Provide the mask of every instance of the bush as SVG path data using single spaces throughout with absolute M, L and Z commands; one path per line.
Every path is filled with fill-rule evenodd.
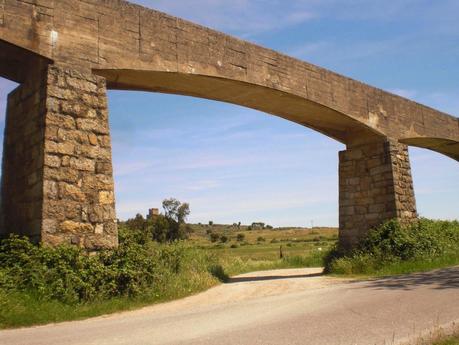
M 245 234 L 239 233 L 237 236 L 237 241 L 239 242 L 243 242 L 245 239 Z
M 411 261 L 430 260 L 454 253 L 459 253 L 459 222 L 437 221 L 421 219 L 411 224 L 403 226 L 395 220 L 389 221 L 369 232 L 367 236 L 360 241 L 356 249 L 349 253 L 342 253 L 336 247 L 326 259 L 326 271 L 341 274 L 358 274 L 375 272 L 388 265 Z
M 194 251 L 180 243 L 161 245 L 150 240 L 142 244 L 136 243 L 137 237 L 128 235 L 121 229 L 120 233 L 122 241 L 117 249 L 104 251 L 91 255 L 74 246 L 60 246 L 55 248 L 35 246 L 28 239 L 14 236 L 0 242 L 0 294 L 21 292 L 30 294 L 40 300 L 55 300 L 68 304 L 109 299 L 115 297 L 133 297 L 148 294 L 157 289 L 161 289 L 168 277 L 175 276 L 182 272 L 190 270 L 187 266 L 189 262 L 199 260 L 201 266 L 194 267 L 190 269 L 200 268 L 205 271 L 210 270 L 210 266 L 214 265 L 217 260 L 201 252 Z
M 257 238 L 257 242 L 265 242 L 266 241 L 265 238 L 260 236 L 260 237 Z
M 215 242 L 216 242 L 220 239 L 220 235 L 216 233 L 213 233 L 213 231 L 210 235 L 210 241 L 214 243 Z
M 220 240 L 222 243 L 226 243 L 228 241 L 228 237 L 226 235 L 222 235 L 220 238 Z

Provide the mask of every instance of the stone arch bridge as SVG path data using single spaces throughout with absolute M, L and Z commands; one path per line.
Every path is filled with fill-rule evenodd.
M 71 243 L 92 249 L 117 246 L 117 234 L 106 89 L 142 90 L 194 96 L 233 103 L 273 114 L 318 131 L 345 144 L 347 149 L 339 154 L 339 190 L 340 244 L 348 249 L 373 226 L 391 218 L 407 220 L 417 217 L 407 145 L 427 148 L 459 160 L 459 119 L 310 64 L 171 16 L 120 0 L 0 0 L 0 75 L 21 84 L 8 97 L 2 179 L 2 194 L 5 229 L 29 236 L 46 244 Z

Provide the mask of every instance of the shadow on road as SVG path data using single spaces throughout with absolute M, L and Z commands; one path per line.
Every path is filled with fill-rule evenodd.
M 459 267 L 455 267 L 451 268 L 443 269 L 437 271 L 392 277 L 385 278 L 367 282 L 364 287 L 366 288 L 371 287 L 379 290 L 388 289 L 395 289 L 410 290 L 424 286 L 439 290 L 448 289 L 459 289 Z
M 292 275 L 284 276 L 275 275 L 259 276 L 253 276 L 237 277 L 233 277 L 229 279 L 227 283 L 231 283 L 250 282 L 261 281 L 278 280 L 282 280 L 298 278 L 309 278 L 321 276 L 324 274 L 322 273 L 313 273 L 309 274 Z

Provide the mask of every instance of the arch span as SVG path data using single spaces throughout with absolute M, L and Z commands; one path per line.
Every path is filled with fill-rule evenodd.
M 441 138 L 416 137 L 414 138 L 403 138 L 398 141 L 407 145 L 418 147 L 427 149 L 441 153 L 459 162 L 459 141 Z
M 104 77 L 107 81 L 107 87 L 111 89 L 148 91 L 191 96 L 230 103 L 250 108 L 281 117 L 288 120 L 313 129 L 322 133 L 343 143 L 352 142 L 357 142 L 357 137 L 361 140 L 376 140 L 385 136 L 383 134 L 347 115 L 308 99 L 283 91 L 247 82 L 227 78 L 176 72 L 165 72 L 134 70 L 94 70 L 96 74 Z

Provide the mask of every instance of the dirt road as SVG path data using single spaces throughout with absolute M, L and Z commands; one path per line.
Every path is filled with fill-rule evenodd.
M 235 277 L 232 281 L 195 296 L 172 302 L 145 308 L 140 310 L 82 321 L 14 330 L 0 331 L 0 344 L 5 345 L 114 345 L 187 344 L 198 345 L 217 344 L 280 345 L 284 344 L 347 345 L 398 344 L 424 331 L 459 319 L 459 267 L 422 274 L 360 282 L 320 276 L 320 269 L 303 269 L 257 272 Z

